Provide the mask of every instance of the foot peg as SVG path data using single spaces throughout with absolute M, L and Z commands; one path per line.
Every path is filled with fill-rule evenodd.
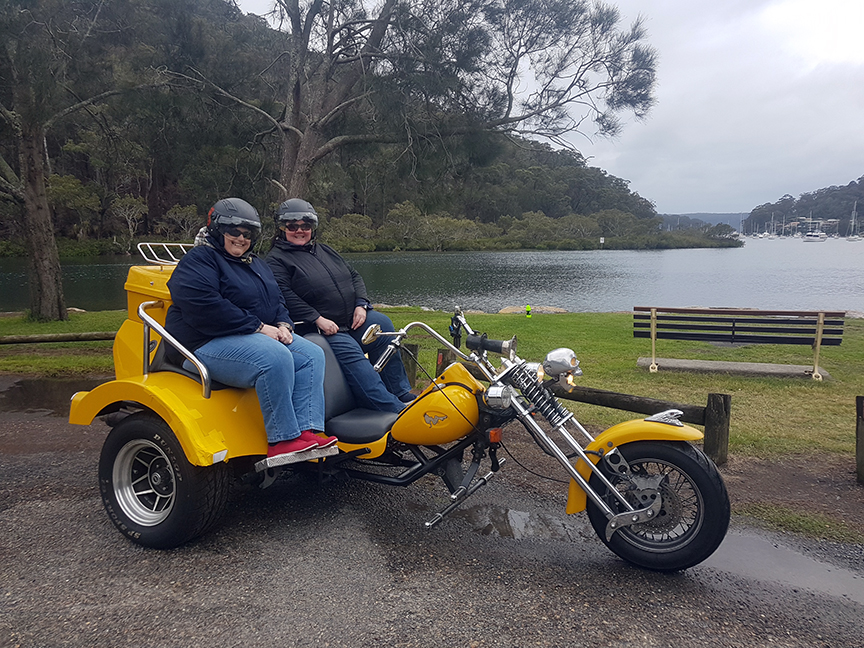
M 334 445 L 324 448 L 315 448 L 288 455 L 279 455 L 261 460 L 254 464 L 255 471 L 260 472 L 278 466 L 331 456 L 339 453 L 338 447 Z

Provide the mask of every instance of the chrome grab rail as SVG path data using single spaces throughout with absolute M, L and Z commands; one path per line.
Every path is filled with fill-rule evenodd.
M 207 367 L 169 333 L 155 320 L 145 312 L 150 308 L 160 308 L 164 306 L 163 300 L 143 302 L 138 307 L 137 312 L 144 325 L 143 346 L 143 375 L 147 376 L 150 372 L 150 329 L 155 330 L 163 339 L 174 347 L 188 360 L 195 366 L 199 373 L 202 385 L 204 398 L 209 399 L 211 392 L 211 381 Z
M 137 244 L 138 250 L 146 262 L 156 265 L 177 265 L 179 261 L 193 246 L 193 244 L 164 242 L 160 243 L 142 242 Z

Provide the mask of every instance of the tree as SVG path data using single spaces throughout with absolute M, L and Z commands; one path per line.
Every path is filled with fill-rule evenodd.
M 130 254 L 133 242 L 143 217 L 147 211 L 147 207 L 143 200 L 130 196 L 124 196 L 113 203 L 110 210 L 120 223 L 120 231 L 118 245 L 123 253 Z
M 619 11 L 603 3 L 586 0 L 384 0 L 375 8 L 362 0 L 275 0 L 275 14 L 285 35 L 284 47 L 267 71 L 271 78 L 279 77 L 284 98 L 276 112 L 269 112 L 251 98 L 212 83 L 214 91 L 257 113 L 282 148 L 278 184 L 290 195 L 305 195 L 313 167 L 336 150 L 369 142 L 401 142 L 407 155 L 416 155 L 421 142 L 483 131 L 543 138 L 565 145 L 568 134 L 589 130 L 612 135 L 619 130 L 618 114 L 629 110 L 642 118 L 653 104 L 655 53 L 643 41 L 645 34 L 640 18 L 630 28 L 619 28 Z
M 5 45 L 0 52 L 0 111 L 3 145 L 0 149 L 0 199 L 16 203 L 21 207 L 30 268 L 30 316 L 39 319 L 65 319 L 67 315 L 63 296 L 61 271 L 46 187 L 50 164 L 46 154 L 48 132 L 70 115 L 85 112 L 95 118 L 95 107 L 121 92 L 122 87 L 130 87 L 122 56 L 107 56 L 108 51 L 118 52 L 131 36 L 129 13 L 135 8 L 133 3 L 107 3 L 97 0 L 82 0 L 73 4 L 62 0 L 8 0 L 0 6 L 0 31 Z

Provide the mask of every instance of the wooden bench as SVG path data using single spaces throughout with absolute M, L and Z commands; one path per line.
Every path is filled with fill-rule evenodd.
M 780 311 L 716 308 L 667 308 L 636 306 L 634 310 L 634 338 L 651 338 L 652 356 L 649 369 L 652 373 L 657 372 L 656 339 L 708 341 L 735 344 L 781 344 L 810 345 L 814 351 L 812 378 L 816 380 L 823 379 L 819 369 L 819 355 L 822 346 L 836 346 L 841 345 L 845 313 L 841 311 Z

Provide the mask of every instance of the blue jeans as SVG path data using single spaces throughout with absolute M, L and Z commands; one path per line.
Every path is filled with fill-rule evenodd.
M 195 354 L 207 368 L 213 379 L 228 385 L 243 388 L 255 387 L 262 413 L 269 444 L 296 438 L 304 430 L 324 431 L 324 398 L 323 387 L 325 362 L 323 352 L 318 346 L 296 335 L 290 345 L 285 345 L 263 334 L 235 335 L 215 338 L 197 349 Z
M 373 324 L 379 324 L 384 331 L 394 331 L 394 325 L 387 316 L 375 311 L 368 311 L 366 322 L 357 330 L 325 336 L 339 363 L 348 384 L 357 402 L 358 407 L 379 411 L 400 412 L 406 404 L 399 399 L 410 393 L 411 388 L 400 355 L 395 353 L 380 374 L 374 371 L 373 365 L 389 344 L 390 338 L 383 337 L 366 346 L 362 346 L 361 339 L 366 329 Z M 368 359 L 364 356 L 368 353 Z

